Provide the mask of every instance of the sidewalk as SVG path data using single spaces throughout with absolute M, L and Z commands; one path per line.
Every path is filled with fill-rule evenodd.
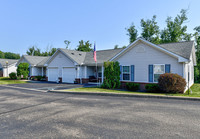
M 104 93 L 94 92 L 73 92 L 61 90 L 52 90 L 47 92 L 58 93 L 74 94 L 79 95 L 90 95 L 105 96 L 109 96 L 124 97 L 131 97 L 146 98 L 151 98 L 166 99 L 170 99 L 185 100 L 200 101 L 200 98 L 194 97 L 188 97 L 176 96 L 160 95 L 153 95 L 143 94 L 139 94 L 123 93 L 113 93 L 107 92 L 109 93 L 103 92 Z

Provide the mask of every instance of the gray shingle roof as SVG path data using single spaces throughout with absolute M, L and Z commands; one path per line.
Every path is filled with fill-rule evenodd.
M 63 52 L 74 61 L 79 64 L 88 65 L 95 65 L 95 62 L 93 58 L 93 52 L 85 52 L 73 50 L 64 49 L 60 48 L 61 51 Z M 117 49 L 103 50 L 101 50 L 96 52 L 97 58 L 97 64 L 102 64 L 104 62 L 109 60 L 122 50 L 122 48 Z
M 178 55 L 188 59 L 190 58 L 190 56 L 194 42 L 195 41 L 185 41 L 187 42 L 183 42 L 171 43 L 159 44 L 159 46 L 165 49 Z
M 70 58 L 74 61 L 79 64 L 82 64 L 83 63 L 87 52 L 78 51 L 74 50 L 70 50 L 61 48 L 59 49 L 63 52 Z
M 101 50 L 96 52 L 97 58 L 97 64 L 101 64 L 105 62 L 106 61 L 108 61 L 117 54 L 123 50 L 123 48 L 118 48 L 120 49 L 113 49 L 105 50 Z M 95 62 L 93 56 L 93 52 L 87 52 L 86 59 L 85 57 L 84 64 L 89 65 L 95 65 Z
M 49 55 L 48 57 L 44 58 L 41 62 L 36 65 L 40 67 L 44 66 L 44 65 L 48 60 L 50 57 Z
M 30 64 L 33 66 L 34 65 L 39 65 L 37 64 L 41 65 L 44 61 L 45 64 L 48 59 L 46 59 L 50 57 L 38 56 L 33 56 L 27 55 L 23 55 L 23 56 L 28 62 Z M 46 60 L 46 61 L 45 62 L 45 60 Z
M 9 66 L 18 62 L 18 60 L 14 59 L 0 59 L 0 64 L 4 67 L 6 67 L 7 65 L 6 64 L 6 60 L 8 62 L 8 67 Z

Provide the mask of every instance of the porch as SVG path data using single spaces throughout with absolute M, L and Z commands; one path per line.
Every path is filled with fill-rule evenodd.
M 77 73 L 76 82 L 80 84 L 90 83 L 91 84 L 99 84 L 103 83 L 104 76 L 103 72 L 104 74 L 104 67 L 102 66 L 78 66 L 77 69 Z

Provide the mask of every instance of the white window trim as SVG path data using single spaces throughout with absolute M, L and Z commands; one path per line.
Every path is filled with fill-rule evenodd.
M 122 81 L 131 81 L 131 66 L 129 65 L 123 65 L 122 68 Z M 123 71 L 123 67 L 125 66 L 129 66 L 129 80 L 124 80 L 123 77 L 124 72 Z M 126 71 L 125 73 L 127 73 Z
M 165 64 L 157 64 L 153 64 L 153 83 L 157 83 L 159 82 L 154 82 L 154 65 L 156 66 L 157 65 L 164 65 L 164 74 L 165 72 Z

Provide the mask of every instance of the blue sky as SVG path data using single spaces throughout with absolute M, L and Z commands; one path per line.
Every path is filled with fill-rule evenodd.
M 185 9 L 189 8 L 188 15 L 189 21 L 186 23 L 188 27 L 188 32 L 193 32 L 193 28 L 200 25 L 200 15 L 199 17 L 200 9 L 200 0 L 137 0 L 139 1 L 133 0 L 0 0 L 0 50 L 6 52 L 13 52 L 21 54 L 25 54 L 27 49 L 32 45 L 37 45 L 42 51 L 46 50 L 47 46 L 50 45 L 57 48 L 65 48 L 64 40 L 68 40 L 71 41 L 70 48 L 73 49 L 78 45 L 78 41 L 82 40 L 86 41 L 88 40 L 92 43 L 96 42 L 97 50 L 108 49 L 112 48 L 117 44 L 120 46 L 129 45 L 129 38 L 125 29 L 130 26 L 133 21 L 139 32 L 141 32 L 140 23 L 140 19 L 144 18 L 145 19 L 152 18 L 153 15 L 157 15 L 157 20 L 161 30 L 166 26 L 165 21 L 168 15 L 174 17 L 179 13 L 181 9 Z

